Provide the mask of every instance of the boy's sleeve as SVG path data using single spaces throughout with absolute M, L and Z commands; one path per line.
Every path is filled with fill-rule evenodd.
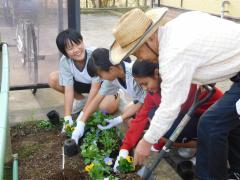
M 142 88 L 140 85 L 139 86 L 135 80 L 134 82 L 134 88 L 133 86 L 134 90 L 134 94 L 132 98 L 134 100 L 136 100 L 142 103 L 143 103 L 146 95 L 146 93 Z
M 73 80 L 73 76 L 71 72 L 69 63 L 66 57 L 64 56 L 63 56 L 60 61 L 59 66 L 59 85 L 64 86 L 73 86 L 74 82 Z
M 104 96 L 109 95 L 113 95 L 117 94 L 117 93 L 120 88 L 112 82 L 107 80 L 104 80 L 99 91 L 99 95 L 100 94 Z
M 147 125 L 149 121 L 148 118 L 148 114 L 150 110 L 156 106 L 153 101 L 151 95 L 147 94 L 142 107 L 139 112 L 136 116 L 131 122 L 123 140 L 123 141 L 122 145 L 120 149 L 125 149 L 130 150 L 135 147 L 139 140 L 142 136 L 143 132 Z
M 98 77 L 92 77 L 92 83 L 101 83 L 101 81 L 102 81 L 100 77 L 96 76 Z

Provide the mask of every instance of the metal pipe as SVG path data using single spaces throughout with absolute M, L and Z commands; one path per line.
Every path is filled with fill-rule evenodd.
M 230 11 L 225 11 L 225 5 L 230 5 L 230 1 L 226 0 L 223 0 L 221 4 L 221 19 L 225 18 L 224 17 L 224 13 L 226 12 L 227 13 Z
M 0 51 L 2 55 L 0 63 L 2 63 L 1 66 L 1 71 L 0 69 L 1 76 L 0 103 L 1 101 L 0 116 L 0 179 L 3 179 L 4 175 L 4 167 L 6 151 L 6 143 L 7 137 L 6 139 L 7 134 L 8 120 L 7 116 L 8 112 L 8 103 L 9 83 L 9 69 L 8 52 L 7 45 L 6 43 L 2 43 L 0 46 Z
M 40 84 L 42 83 L 38 83 L 38 84 L 23 85 L 15 86 L 10 86 L 10 91 L 21 90 L 34 89 L 38 89 L 49 88 L 49 85 L 46 83 Z
M 13 176 L 12 175 L 13 179 L 12 177 L 13 180 L 18 180 L 18 154 L 13 154 L 13 172 L 12 170 Z

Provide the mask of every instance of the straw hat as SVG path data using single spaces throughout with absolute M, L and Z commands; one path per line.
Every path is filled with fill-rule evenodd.
M 110 49 L 110 59 L 112 64 L 116 64 L 120 63 L 120 61 L 124 59 L 130 55 L 140 46 L 157 30 L 161 23 L 161 21 L 160 21 L 167 11 L 169 9 L 165 8 L 155 8 L 148 11 L 144 13 L 141 9 L 136 8 L 124 14 L 120 19 L 113 29 L 113 34 L 115 38 L 115 40 L 111 46 Z

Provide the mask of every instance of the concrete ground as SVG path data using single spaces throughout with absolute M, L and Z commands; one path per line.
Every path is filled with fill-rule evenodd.
M 46 119 L 46 113 L 54 109 L 58 111 L 63 116 L 63 95 L 50 89 L 39 89 L 35 95 L 32 94 L 30 90 L 12 91 L 9 94 L 9 121 L 11 126 L 19 122 L 29 121 L 33 120 Z M 86 14 L 81 16 L 81 31 L 87 46 L 104 47 L 108 47 L 112 42 L 113 38 L 111 34 L 111 29 L 119 17 L 111 14 L 99 14 Z M 44 49 L 40 49 L 40 53 L 46 56 L 45 61 L 39 61 L 39 75 L 41 82 L 47 82 L 47 77 L 50 72 L 57 68 L 58 56 L 56 49 L 53 42 L 55 37 L 56 37 L 57 31 L 49 25 L 43 25 L 39 27 L 45 28 L 47 29 L 40 31 L 40 46 Z M 28 77 L 26 70 L 21 65 L 19 59 L 20 56 L 15 47 L 10 47 L 9 50 L 11 69 L 11 85 L 30 83 L 26 80 Z M 165 179 L 174 180 L 181 179 L 169 165 L 164 160 L 158 168 L 156 173 L 157 175 L 157 179 Z M 14 27 L 10 27 L 1 24 L 0 28 L 1 32 L 10 44 L 14 44 L 14 35 L 15 31 Z M 220 83 L 220 87 L 225 91 L 229 86 L 229 82 Z M 177 14 L 172 13 L 169 17 L 173 17 Z

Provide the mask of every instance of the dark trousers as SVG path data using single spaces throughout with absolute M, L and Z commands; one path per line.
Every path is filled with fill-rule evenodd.
M 236 103 L 240 98 L 240 83 L 235 82 L 231 87 L 230 90 L 225 93 L 223 97 L 219 100 L 204 113 L 201 117 L 199 121 L 198 128 L 198 139 L 197 158 L 197 162 L 196 166 L 197 170 L 197 175 L 199 180 L 223 180 L 227 179 L 227 159 L 231 170 L 235 171 L 240 172 L 240 121 L 239 116 L 236 111 Z

